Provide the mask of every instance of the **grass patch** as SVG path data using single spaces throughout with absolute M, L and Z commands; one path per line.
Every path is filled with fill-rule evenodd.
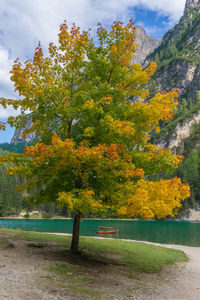
M 48 267 L 48 271 L 57 275 L 71 276 L 69 275 L 71 275 L 73 270 L 74 270 L 74 266 L 66 263 L 60 263 L 57 262 L 52 264 Z
M 5 248 L 13 248 L 14 247 L 13 244 L 12 244 L 8 241 L 5 239 L 0 239 L 0 247 Z
M 97 239 L 85 237 L 80 237 L 80 247 L 83 254 L 82 256 L 82 260 L 87 259 L 91 256 L 93 260 L 96 256 L 97 262 L 99 256 L 109 262 L 109 253 L 111 257 L 110 262 L 112 263 L 125 265 L 130 266 L 133 270 L 147 272 L 156 272 L 163 268 L 167 264 L 178 262 L 184 262 L 188 260 L 186 255 L 183 251 L 142 243 L 118 240 L 106 239 Z M 25 231 L 20 231 L 5 229 L 0 229 L 0 233 L 10 235 L 14 239 L 21 239 L 30 241 L 35 242 L 35 241 L 40 242 L 47 243 L 45 242 L 54 243 L 60 245 L 65 246 L 67 251 L 69 249 L 71 241 L 71 236 L 62 236 L 37 232 Z M 57 266 L 61 271 L 64 266 Z M 68 252 L 68 256 L 71 256 L 70 252 Z M 117 258 L 113 258 L 116 254 Z
M 87 238 L 82 238 L 80 244 L 83 249 L 87 249 L 95 251 L 97 253 L 109 253 L 117 255 L 117 253 L 120 257 L 119 263 L 131 266 L 135 270 L 139 271 L 152 272 L 156 272 L 160 270 L 164 265 L 188 260 L 186 254 L 182 251 L 143 243 L 133 242 L 127 241 L 102 239 L 100 240 L 94 240 Z
M 70 246 L 71 240 L 71 236 L 62 236 L 51 234 L 44 233 L 31 231 L 18 231 L 14 229 L 0 229 L 0 235 L 9 236 L 10 236 L 14 239 L 21 239 L 32 242 L 43 242 L 41 243 L 51 242 L 53 243 L 66 245 L 67 248 L 71 247 Z
M 94 281 L 94 277 L 88 275 L 84 275 L 84 271 L 86 271 L 85 269 L 83 270 L 82 266 L 75 266 L 71 264 L 58 262 L 57 262 L 50 264 L 47 269 L 48 272 L 52 273 L 53 277 L 49 276 L 49 278 L 47 277 L 44 279 L 54 280 L 54 281 L 53 285 L 57 287 L 59 289 L 63 289 L 68 291 L 73 294 L 77 294 L 90 296 L 90 298 L 92 298 L 99 299 L 99 298 L 102 294 L 102 292 L 97 290 L 87 284 L 91 283 L 93 279 Z M 56 280 L 55 278 L 56 275 Z

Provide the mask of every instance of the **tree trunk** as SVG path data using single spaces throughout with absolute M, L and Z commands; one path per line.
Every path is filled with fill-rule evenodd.
M 73 230 L 71 246 L 71 250 L 76 253 L 79 252 L 79 237 L 80 221 L 81 216 L 80 212 L 77 212 L 75 215 L 74 219 Z

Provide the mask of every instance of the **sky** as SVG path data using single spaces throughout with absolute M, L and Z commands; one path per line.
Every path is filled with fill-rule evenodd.
M 39 40 L 44 50 L 47 49 L 49 42 L 57 43 L 57 37 L 59 26 L 65 19 L 70 26 L 74 22 L 84 30 L 91 28 L 95 31 L 97 23 L 100 22 L 105 26 L 110 26 L 116 19 L 127 23 L 130 18 L 134 19 L 135 24 L 143 26 L 147 33 L 160 40 L 165 32 L 174 26 L 179 20 L 183 13 L 185 4 L 185 0 L 33 0 L 0 0 L 0 97 L 18 97 L 14 92 L 13 85 L 9 78 L 9 72 L 13 66 L 13 62 L 17 57 L 22 62 L 33 57 L 34 50 L 37 46 Z M 9 142 L 13 134 L 14 130 L 7 126 L 6 132 L 0 131 L 0 143 L 5 142 Z M 0 106 L 0 119 L 5 121 L 9 115 L 15 115 L 19 112 L 14 111 L 9 107 L 6 111 Z

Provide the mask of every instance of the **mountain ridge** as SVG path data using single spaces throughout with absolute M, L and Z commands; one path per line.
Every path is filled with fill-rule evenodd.
M 165 34 L 160 44 L 144 61 L 144 65 L 148 65 L 153 60 L 157 62 L 158 66 L 157 70 L 151 82 L 150 87 L 152 92 L 164 90 L 168 91 L 173 88 L 180 88 L 180 95 L 187 99 L 196 97 L 196 93 L 200 88 L 200 15 L 198 12 L 200 9 L 200 2 L 188 0 L 186 4 L 185 12 L 177 25 Z

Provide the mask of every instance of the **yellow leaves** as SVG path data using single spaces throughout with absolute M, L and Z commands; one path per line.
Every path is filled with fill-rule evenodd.
M 94 128 L 92 127 L 88 127 L 84 130 L 83 135 L 84 137 L 89 138 L 90 138 L 94 136 Z
M 100 200 L 95 199 L 95 192 L 91 189 L 84 189 L 86 190 L 82 190 L 78 191 L 78 196 L 77 201 L 74 202 L 74 208 L 75 212 L 77 210 L 83 213 L 89 212 L 89 211 L 94 213 L 99 211 L 102 207 L 102 201 Z
M 100 104 L 103 105 L 107 105 L 105 104 L 109 105 L 113 102 L 113 98 L 110 96 L 106 96 L 100 99 Z
M 71 139 L 67 139 L 64 141 L 59 138 L 57 134 L 55 134 L 52 136 L 51 143 L 52 141 L 52 147 L 53 145 L 52 149 L 56 149 L 59 150 L 57 149 L 68 150 L 73 149 L 75 145 L 74 141 Z M 51 146 L 50 146 L 48 146 L 50 150 Z
M 127 168 L 125 168 L 122 170 L 117 172 L 118 176 L 121 176 L 124 180 L 124 178 L 127 179 L 138 178 L 136 177 L 140 178 L 144 178 L 144 170 L 139 168 L 135 169 L 133 166 L 133 169 L 128 169 L 132 167 L 131 166 L 127 166 Z
M 16 171 L 17 171 L 16 167 L 11 167 L 13 166 L 9 167 L 8 166 L 6 173 L 8 175 L 16 175 Z
M 108 35 L 109 35 L 110 39 L 111 43 L 112 41 L 110 52 L 111 57 L 116 63 L 116 61 L 120 61 L 124 66 L 128 67 L 137 47 L 137 45 L 135 41 L 136 35 L 136 31 L 132 21 L 131 19 L 128 25 L 124 26 L 125 25 L 121 22 L 114 22 L 114 24 L 110 27 L 112 28 Z
M 82 213 L 94 212 L 93 213 L 100 211 L 98 210 L 102 208 L 102 201 L 100 200 L 95 199 L 95 192 L 91 189 L 83 189 L 85 190 L 79 189 L 81 190 L 73 190 L 70 192 L 62 192 L 58 193 L 58 199 L 57 197 L 58 206 L 61 207 L 66 207 L 68 211 L 78 211 Z
M 152 112 L 154 115 L 156 121 L 157 119 L 157 124 L 159 120 L 162 120 L 166 122 L 168 119 L 172 119 L 173 117 L 173 109 L 177 107 L 178 106 L 178 102 L 177 99 L 179 95 L 179 90 L 177 89 L 175 89 L 170 92 L 165 92 L 165 91 L 161 93 L 157 93 L 154 98 L 151 99 L 149 105 L 149 109 L 153 111 Z
M 87 189 L 83 191 L 81 195 L 81 198 L 85 200 L 89 198 L 94 196 L 95 195 L 94 191 L 90 189 Z
M 151 62 L 149 66 L 144 70 L 149 77 L 153 76 L 157 67 L 157 64 L 155 62 Z
M 112 45 L 110 52 L 112 57 L 115 58 L 117 58 L 118 50 L 117 51 L 117 47 L 114 43 L 114 45 Z
M 170 149 L 159 149 L 159 147 L 158 146 L 147 143 L 145 148 L 141 151 L 133 151 L 133 155 L 135 160 L 137 161 L 139 165 L 142 165 L 147 174 L 153 174 L 161 172 L 171 172 L 176 168 L 177 168 L 181 161 L 182 161 L 183 157 L 178 155 L 173 155 Z
M 150 134 L 154 129 L 158 134 L 159 130 L 159 126 L 158 125 L 160 120 L 166 121 L 173 117 L 173 110 L 178 104 L 177 98 L 178 96 L 178 90 L 173 90 L 170 92 L 164 92 L 156 94 L 153 98 L 148 101 L 150 102 L 135 102 L 132 104 L 127 105 L 127 109 L 126 116 L 130 122 L 134 122 L 135 134 L 134 138 L 135 144 L 144 147 L 149 139 Z
M 147 84 L 150 78 L 148 74 L 144 69 L 144 72 L 140 64 L 131 64 L 129 67 L 131 71 L 129 73 L 126 78 L 125 84 L 127 88 L 129 98 L 130 97 L 134 96 L 136 97 L 140 97 L 140 99 L 145 99 L 148 95 L 149 94 L 148 90 L 144 89 L 144 85 Z
M 84 60 L 86 51 L 86 48 L 89 36 L 88 32 L 84 31 L 81 34 L 80 27 L 77 27 L 73 22 L 73 24 L 70 30 L 66 22 L 64 22 L 64 23 L 60 25 L 60 31 L 58 35 L 59 39 L 59 50 L 63 51 L 63 56 L 59 54 L 59 58 L 63 59 L 64 64 L 68 60 L 70 65 L 75 67 L 78 63 Z M 55 48 L 50 47 L 51 52 L 51 56 L 55 52 Z
M 169 180 L 162 180 L 155 182 L 150 181 L 140 180 L 135 187 L 132 195 L 128 198 L 127 206 L 123 206 L 119 209 L 118 213 L 125 214 L 131 216 L 139 216 L 145 219 L 150 218 L 156 218 L 160 219 L 168 215 L 174 216 L 174 209 L 179 208 L 183 200 L 190 196 L 190 187 L 186 184 L 182 184 L 179 178 L 176 177 Z
M 70 192 L 60 192 L 59 191 L 57 200 L 58 204 L 58 207 L 66 207 L 70 210 L 74 209 L 73 208 L 73 204 L 72 200 L 73 200 L 72 196 Z
M 124 206 L 123 206 L 119 208 L 117 212 L 118 212 L 119 215 L 127 215 L 128 213 L 127 208 Z
M 143 100 L 146 99 L 149 95 L 149 91 L 144 89 L 140 91 L 142 92 L 138 95 L 141 97 L 139 98 Z
M 63 49 L 63 51 L 65 47 L 67 47 L 68 42 L 70 42 L 72 38 L 71 37 L 68 31 L 68 29 L 69 29 L 67 24 L 66 23 L 65 21 L 64 23 L 60 25 L 60 31 L 58 35 L 59 39 L 60 49 Z
M 130 63 L 130 57 L 124 54 L 123 54 L 120 59 L 120 61 L 123 65 L 128 66 Z
M 85 110 L 89 110 L 93 108 L 95 104 L 93 99 L 90 99 L 88 100 L 84 103 L 83 108 Z
M 128 121 L 114 120 L 110 115 L 106 115 L 103 122 L 104 122 L 105 127 L 109 128 L 110 134 L 117 134 L 123 136 L 129 136 L 133 137 L 135 134 L 135 130 L 133 127 L 133 123 L 127 122 Z
M 34 65 L 38 65 L 42 63 L 43 57 L 43 53 L 42 49 L 40 45 L 40 42 L 38 46 L 36 49 L 34 54 L 33 63 Z
M 61 140 L 56 133 L 52 136 L 51 141 L 53 146 L 54 145 L 55 145 L 61 141 Z
M 155 129 L 156 134 L 160 133 L 160 127 L 158 125 Z
M 110 115 L 106 115 L 104 119 L 104 122 L 106 126 L 108 124 L 109 127 L 109 124 L 112 124 L 114 120 Z
M 70 106 L 69 105 L 69 104 L 66 100 L 64 103 L 65 108 L 66 107 Z

